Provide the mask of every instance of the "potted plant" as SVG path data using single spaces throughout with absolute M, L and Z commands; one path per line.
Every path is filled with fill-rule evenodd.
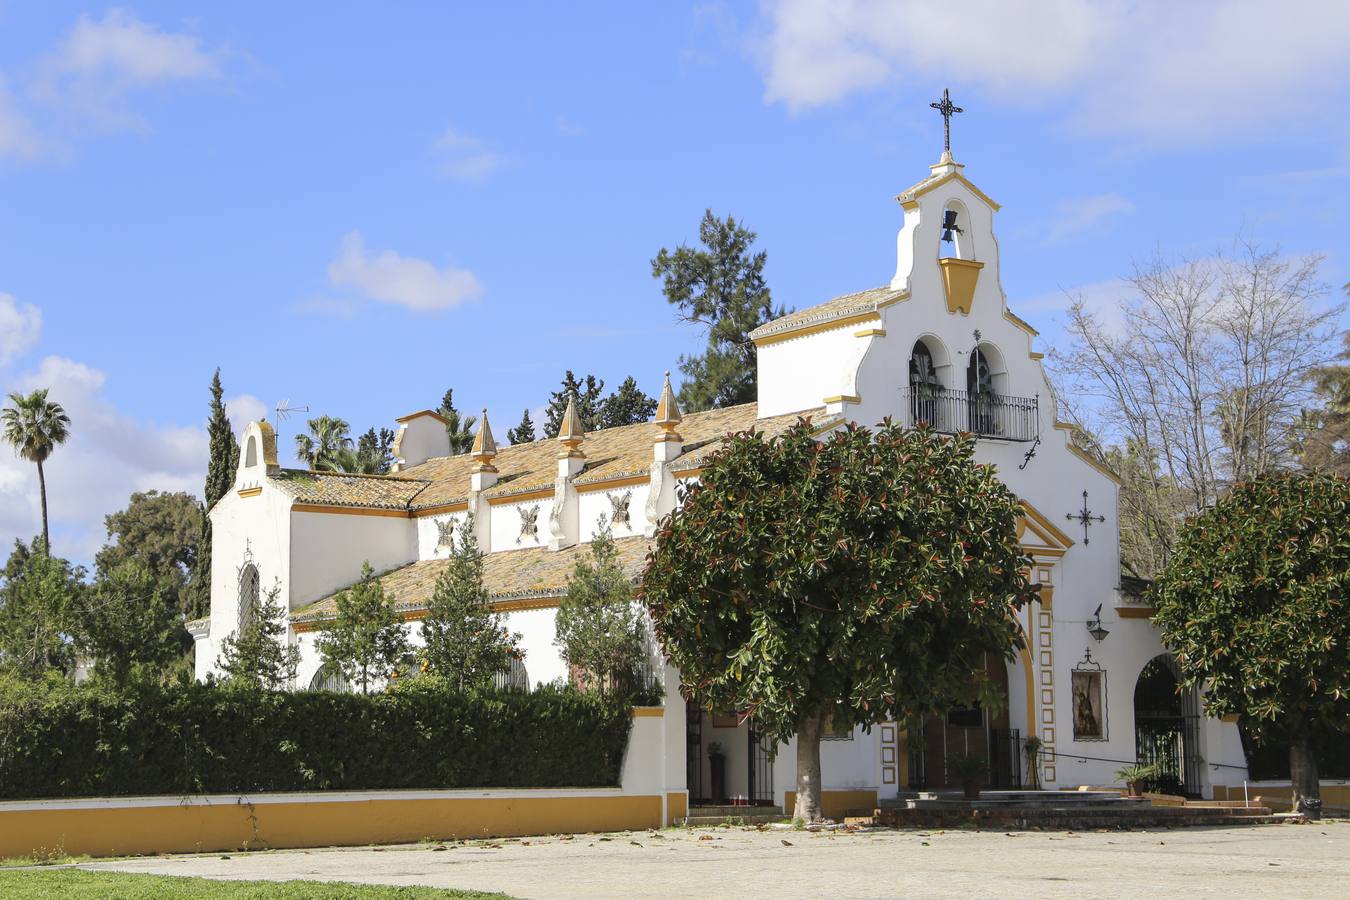
M 961 784 L 966 800 L 978 800 L 987 770 L 987 764 L 984 757 L 976 754 L 953 753 L 947 757 L 947 772 L 950 780 Z
M 707 749 L 710 765 L 711 792 L 715 802 L 722 803 L 726 802 L 725 779 L 725 755 L 720 742 L 709 742 Z
M 1039 758 L 1043 748 L 1043 741 L 1037 735 L 1030 735 L 1024 740 L 1023 747 L 1027 761 L 1027 787 L 1031 790 L 1041 790 L 1040 773 L 1040 762 Z
M 1142 797 L 1145 783 L 1158 777 L 1158 767 L 1153 764 L 1137 764 L 1117 770 L 1115 777 L 1125 783 L 1127 787 L 1128 796 L 1136 798 Z

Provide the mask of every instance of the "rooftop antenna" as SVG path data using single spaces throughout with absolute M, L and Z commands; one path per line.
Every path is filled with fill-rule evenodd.
M 283 399 L 278 403 L 274 409 L 275 424 L 279 429 L 279 424 L 289 418 L 291 414 L 299 412 L 309 412 L 310 408 L 306 405 L 290 406 L 290 399 Z

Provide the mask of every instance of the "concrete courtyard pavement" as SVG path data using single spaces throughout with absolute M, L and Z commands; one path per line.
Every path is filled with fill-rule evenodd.
M 80 868 L 229 879 L 303 879 L 395 885 L 417 885 L 498 891 L 520 898 L 814 897 L 994 897 L 1081 898 L 1104 897 L 1350 897 L 1350 821 L 1307 824 L 1117 832 L 875 831 L 852 834 L 722 828 L 463 842 L 378 848 L 350 848 L 157 857 L 84 864 Z

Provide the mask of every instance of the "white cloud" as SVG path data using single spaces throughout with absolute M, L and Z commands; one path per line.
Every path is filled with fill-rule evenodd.
M 1350 68 L 1350 5 L 1314 0 L 1288 0 L 1279 4 L 1250 0 L 1214 4 L 1116 0 L 1047 0 L 1019 3 L 983 0 L 947 5 L 879 0 L 778 0 L 767 3 L 757 48 L 765 78 L 766 99 L 797 111 L 836 102 L 851 94 L 884 86 L 912 84 L 925 90 L 949 82 L 1018 102 L 1063 108 L 1066 121 L 1079 132 L 1156 143 L 1211 139 L 1267 120 L 1287 122 L 1316 108 L 1318 101 L 1343 93 Z
M 434 144 L 441 159 L 438 170 L 445 177 L 468 182 L 481 182 L 500 168 L 505 162 L 504 158 L 478 138 L 459 132 L 452 127 L 446 129 Z
M 1133 212 L 1135 207 L 1129 200 L 1115 193 L 1109 193 L 1066 200 L 1058 204 L 1054 219 L 1048 231 L 1047 241 L 1052 243 L 1090 231 L 1110 217 Z
M 402 256 L 390 249 L 368 256 L 361 233 L 353 230 L 343 238 L 338 257 L 328 265 L 328 275 L 333 285 L 354 287 L 372 299 L 418 311 L 430 311 L 454 308 L 465 302 L 479 299 L 484 291 L 483 285 L 472 271 L 447 266 L 441 270 L 426 260 Z
M 6 79 L 0 74 L 0 158 L 11 157 L 23 160 L 35 159 L 41 151 L 43 142 L 36 132 L 31 122 L 19 107 L 16 99 L 9 89 Z
M 270 411 L 267 404 L 252 394 L 242 394 L 231 398 L 226 398 L 225 403 L 232 429 L 237 436 L 241 435 L 249 423 L 265 419 Z
M 25 352 L 37 342 L 41 332 L 42 319 L 40 310 L 32 304 L 19 304 L 12 295 L 0 291 L 0 368 L 6 366 Z
M 0 156 L 23 160 L 66 156 L 72 136 L 89 131 L 109 132 L 147 129 L 147 123 L 132 107 L 132 97 L 139 92 L 178 84 L 220 79 L 226 50 L 205 48 L 200 38 L 192 34 L 166 31 L 116 7 L 97 19 L 81 14 L 63 40 L 47 54 L 26 67 L 31 74 L 25 80 L 21 98 L 8 88 L 4 75 L 0 72 Z
M 103 517 L 125 506 L 131 492 L 148 490 L 201 492 L 207 452 L 206 432 L 202 426 L 163 426 L 137 421 L 117 411 L 102 393 L 107 379 L 103 372 L 68 358 L 48 356 L 33 370 L 14 377 L 1 389 L 26 392 L 41 387 L 50 388 L 50 399 L 62 404 L 72 419 L 69 441 L 57 448 L 45 465 L 54 549 L 61 555 L 87 561 L 106 539 Z M 0 446 L 0 555 L 18 538 L 26 540 L 41 531 L 40 508 L 34 465 L 14 456 L 10 449 Z

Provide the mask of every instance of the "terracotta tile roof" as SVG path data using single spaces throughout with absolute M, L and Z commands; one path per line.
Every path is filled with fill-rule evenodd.
M 906 291 L 893 289 L 887 285 L 841 296 L 811 307 L 791 313 L 760 326 L 750 333 L 749 338 L 756 340 L 855 315 L 872 312 L 907 295 Z
M 361 508 L 422 510 L 467 500 L 475 460 L 471 454 L 433 458 L 391 476 L 368 476 L 286 469 L 269 474 L 269 481 L 301 503 Z M 824 407 L 758 420 L 756 403 L 686 414 L 679 428 L 685 451 L 671 466 L 678 472 L 699 468 L 726 435 L 753 427 L 774 436 L 804 416 L 820 424 Z M 574 481 L 580 485 L 649 473 L 653 458 L 653 445 L 659 429 L 651 422 L 588 432 L 580 448 L 586 455 L 584 468 Z M 483 494 L 489 499 L 549 488 L 556 482 L 559 440 L 545 439 L 528 444 L 499 447 L 492 464 L 499 472 L 497 483 Z
M 417 494 L 429 485 L 428 481 L 400 476 L 370 476 L 288 469 L 282 469 L 268 474 L 268 481 L 299 502 L 321 505 L 392 509 L 405 509 Z
M 578 554 L 585 554 L 589 545 L 579 545 L 554 552 L 545 547 L 520 549 L 486 554 L 484 558 L 484 584 L 492 600 L 503 600 L 560 596 L 565 592 L 567 581 L 574 569 Z M 396 609 L 402 612 L 413 612 L 425 609 L 437 579 L 448 564 L 448 559 L 418 561 L 379 576 L 386 593 L 394 598 Z M 634 536 L 614 540 L 621 567 L 635 579 L 645 563 L 649 542 L 644 536 Z M 290 616 L 293 622 L 321 621 L 332 618 L 336 610 L 336 596 L 330 596 L 296 611 Z
M 657 427 L 649 422 L 587 433 L 580 448 L 586 455 L 585 467 L 575 480 L 578 485 L 649 473 Z M 751 403 L 737 406 L 686 414 L 679 426 L 686 450 L 673 464 L 677 470 L 697 467 L 724 435 L 753 427 L 771 434 L 780 433 L 802 416 L 821 418 L 823 407 L 762 420 L 757 418 L 757 404 Z M 506 496 L 553 486 L 556 478 L 559 443 L 556 439 L 544 439 L 528 444 L 500 447 L 493 464 L 499 471 L 498 482 L 484 494 L 489 498 Z M 430 486 L 416 496 L 411 506 L 415 510 L 466 500 L 472 459 L 468 455 L 434 458 L 400 472 L 400 476 L 431 481 Z

